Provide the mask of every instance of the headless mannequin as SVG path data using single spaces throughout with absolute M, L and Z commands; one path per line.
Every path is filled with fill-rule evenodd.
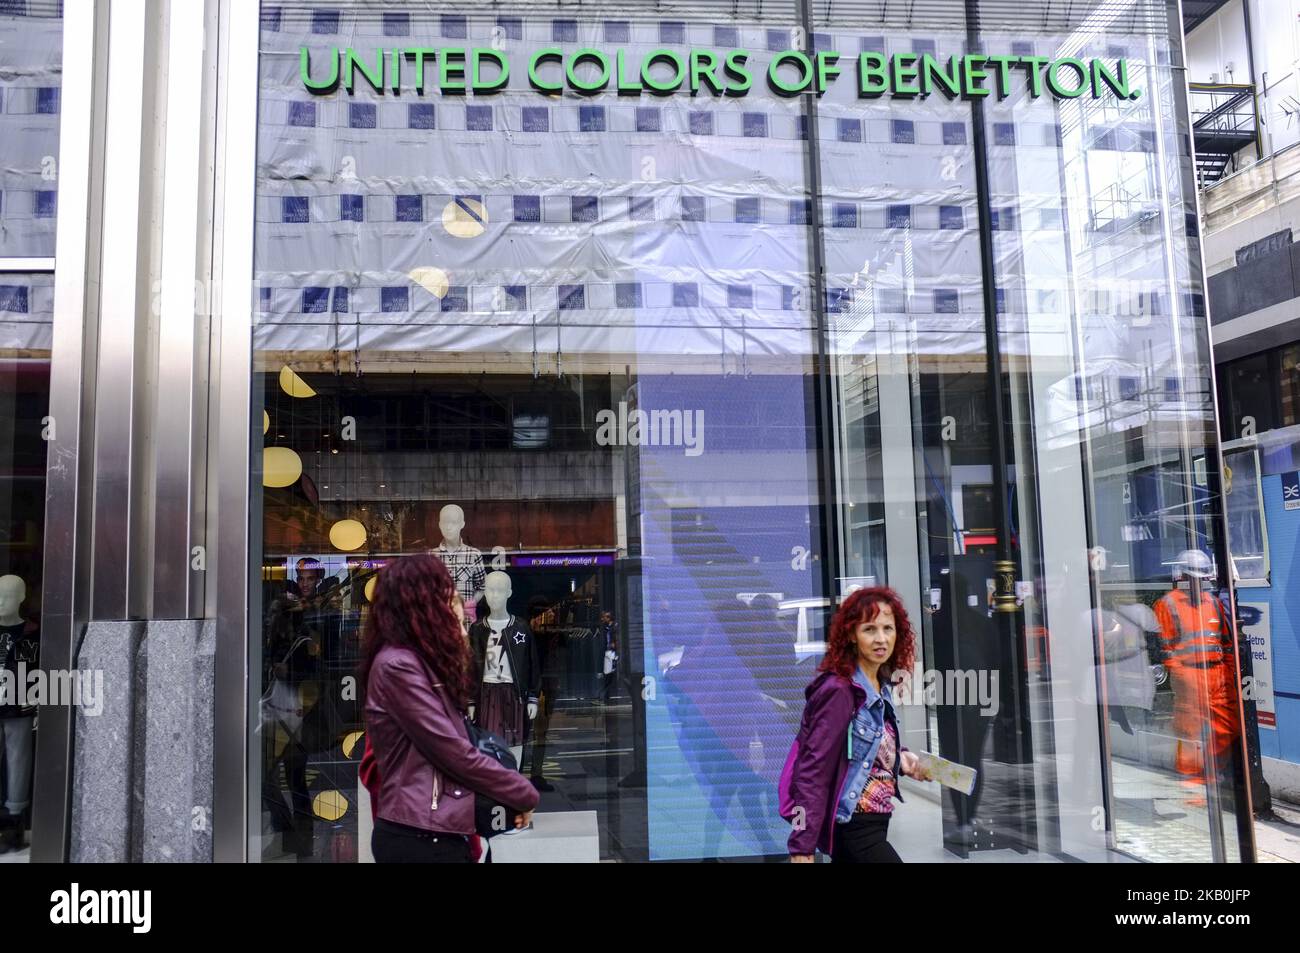
M 448 504 L 441 509 L 439 515 L 440 545 L 435 552 L 451 570 L 456 587 L 464 602 L 464 610 L 469 621 L 474 622 L 478 602 L 484 595 L 484 570 L 481 552 L 463 543 L 462 534 L 466 522 L 463 509 L 455 504 Z
M 23 621 L 19 613 L 19 607 L 26 597 L 26 586 L 23 579 L 15 575 L 0 576 L 0 627 L 10 627 L 20 625 Z
M 488 605 L 488 614 L 486 620 L 488 627 L 497 633 L 512 619 L 507 607 L 508 601 L 512 593 L 512 585 L 509 575 L 500 571 L 494 571 L 486 576 L 484 595 Z M 530 722 L 535 719 L 538 708 L 537 703 L 528 703 L 527 708 L 527 716 Z M 522 761 L 522 745 L 510 746 L 518 764 Z M 504 647 L 500 647 L 498 651 L 505 652 Z

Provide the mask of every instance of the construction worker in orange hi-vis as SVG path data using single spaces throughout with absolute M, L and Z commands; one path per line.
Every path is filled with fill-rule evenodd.
M 1225 772 L 1230 764 L 1233 745 L 1240 729 L 1236 666 L 1232 628 L 1212 587 L 1214 573 L 1211 559 L 1201 550 L 1185 550 L 1173 567 L 1174 587 L 1154 605 L 1174 697 L 1173 731 L 1177 738 L 1176 767 L 1186 792 L 1185 803 L 1197 807 L 1205 804 L 1206 758 L 1208 754 L 1215 775 Z

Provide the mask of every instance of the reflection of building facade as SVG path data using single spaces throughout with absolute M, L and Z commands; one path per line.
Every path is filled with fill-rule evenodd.
M 1195 139 L 1201 173 L 1204 250 L 1225 463 L 1232 476 L 1227 502 L 1231 548 L 1253 663 L 1251 700 L 1256 707 L 1262 774 L 1274 797 L 1300 803 L 1300 660 L 1293 635 L 1300 617 L 1300 591 L 1292 568 L 1300 542 L 1300 343 L 1300 248 L 1292 238 L 1300 226 L 1300 135 L 1293 117 L 1300 84 L 1300 38 L 1295 31 L 1300 5 L 1290 0 L 1273 4 L 1236 0 L 1204 5 L 1213 8 L 1187 35 Z
M 500 838 L 497 859 L 703 859 L 782 855 L 776 784 L 824 643 L 829 612 L 853 587 L 886 582 L 900 592 L 920 630 L 919 670 L 971 673 L 996 699 L 923 697 L 901 709 L 904 743 L 979 769 L 969 796 L 910 786 L 897 837 L 904 858 L 1240 859 L 1251 854 L 1248 799 L 1238 746 L 1214 753 L 1191 805 L 1172 752 L 1179 741 L 1151 608 L 1186 550 L 1226 558 L 1180 35 L 1170 3 L 955 3 L 925 12 L 703 2 L 671 16 L 635 1 L 594 14 L 544 3 L 479 15 L 460 7 L 366 3 L 215 4 L 168 16 L 109 10 L 63 23 L 58 246 L 10 286 L 52 298 L 51 318 L 5 311 L 6 360 L 52 370 L 40 611 L 44 664 L 129 659 L 102 718 L 41 717 L 34 850 L 36 857 L 358 861 L 369 821 L 357 777 L 365 730 L 352 682 L 375 574 L 401 554 L 435 552 L 452 568 L 468 603 L 492 718 L 508 721 L 542 799 L 535 831 Z M 928 96 L 860 96 L 859 53 L 888 55 L 939 83 Z M 451 95 L 457 58 L 448 49 L 495 50 L 512 64 L 510 82 L 492 95 Z M 684 87 L 710 52 L 742 51 L 752 82 L 742 96 Z M 394 47 L 442 50 L 425 95 L 394 94 Z M 600 90 L 602 57 L 649 60 L 641 83 L 683 88 L 620 96 L 615 72 Z M 801 58 L 842 65 L 822 95 L 779 95 Z M 370 57 L 352 89 L 312 90 L 339 49 Z M 92 771 L 82 756 L 135 738 L 143 754 L 118 772 Z M 1022 78 L 997 95 L 998 68 L 972 81 L 967 55 L 1013 57 Z M 944 94 L 936 72 L 967 70 L 962 82 L 986 82 L 990 96 Z M 143 89 L 112 64 L 150 49 Z M 535 52 L 595 50 L 567 72 Z M 1125 75 L 1135 95 L 1091 82 L 1101 67 Z M 130 706 L 145 691 L 151 716 L 131 725 Z M 156 678 L 186 687 L 156 704 Z

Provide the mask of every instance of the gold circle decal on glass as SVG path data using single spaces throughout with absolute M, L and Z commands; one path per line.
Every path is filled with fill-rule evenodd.
M 316 391 L 309 386 L 301 377 L 288 366 L 282 366 L 279 376 L 279 383 L 282 389 L 287 395 L 297 398 L 308 398 L 316 396 Z
M 370 578 L 366 583 L 364 589 L 365 596 L 368 602 L 373 603 L 375 590 L 377 584 L 378 574 Z
M 270 420 L 268 412 L 264 410 L 263 413 L 263 430 L 264 436 L 269 430 Z
M 344 738 L 342 744 L 342 749 L 344 756 L 350 759 L 357 743 L 364 737 L 364 731 L 354 731 L 347 734 Z
M 408 277 L 436 297 L 440 299 L 446 295 L 449 285 L 449 277 L 443 269 L 435 267 L 420 267 L 409 272 Z
M 329 530 L 329 537 L 331 544 L 337 549 L 344 551 L 353 551 L 365 544 L 367 533 L 365 526 L 357 520 L 345 519 L 334 523 Z
M 442 213 L 442 222 L 446 231 L 454 237 L 465 239 L 477 237 L 483 234 L 488 224 L 487 210 L 481 202 L 469 197 L 459 196 L 445 206 Z
M 263 484 L 267 487 L 288 487 L 297 482 L 302 474 L 302 461 L 296 452 L 291 449 L 282 447 L 268 447 L 263 450 Z
M 349 806 L 349 801 L 343 793 L 337 790 L 320 791 L 313 800 L 313 814 L 327 821 L 337 821 L 347 813 Z

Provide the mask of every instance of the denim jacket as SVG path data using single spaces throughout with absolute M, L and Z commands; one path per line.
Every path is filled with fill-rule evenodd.
M 903 800 L 898 787 L 898 778 L 903 747 L 889 683 L 883 681 L 879 693 L 859 668 L 855 670 L 854 680 L 866 693 L 866 700 L 858 709 L 850 726 L 846 748 L 849 764 L 837 806 L 835 819 L 838 824 L 851 820 L 863 790 L 869 779 L 879 748 L 884 736 L 886 720 L 893 724 L 898 742 L 893 768 L 895 791 L 899 801 Z

